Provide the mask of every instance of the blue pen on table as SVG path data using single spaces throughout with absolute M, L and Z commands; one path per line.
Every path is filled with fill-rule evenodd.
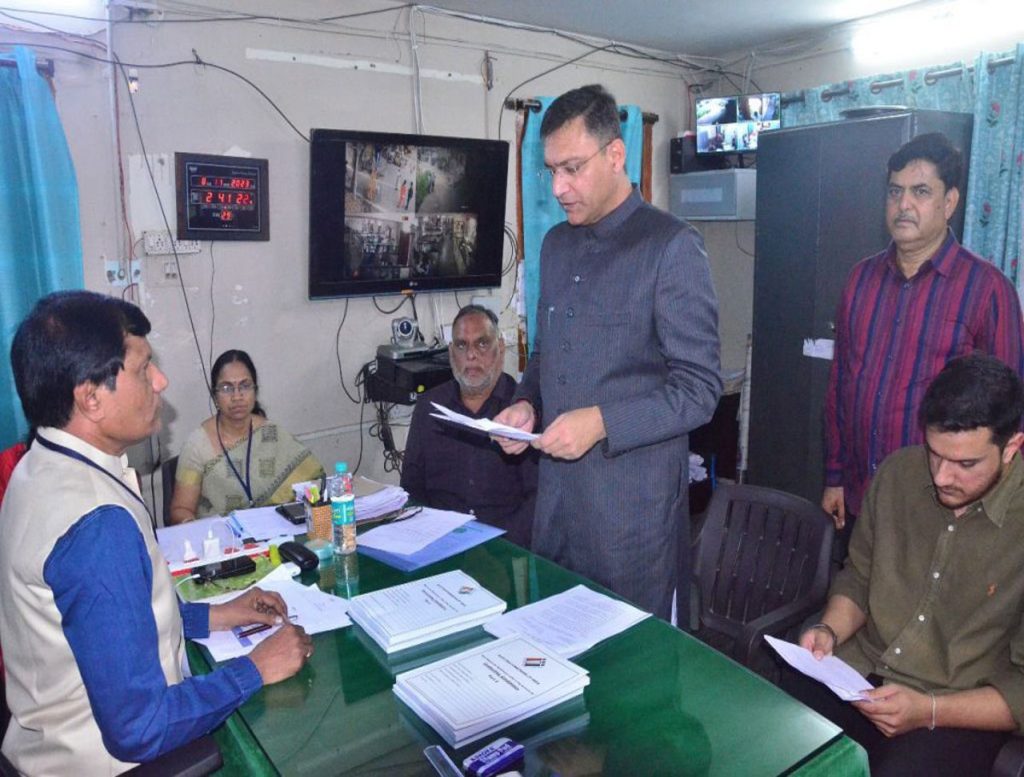
M 255 537 L 245 537 L 245 530 L 234 514 L 231 514 L 226 520 L 227 525 L 232 533 L 242 546 L 255 542 Z
M 233 514 L 226 519 L 226 522 L 233 535 L 240 540 L 243 538 L 243 530 L 241 524 Z

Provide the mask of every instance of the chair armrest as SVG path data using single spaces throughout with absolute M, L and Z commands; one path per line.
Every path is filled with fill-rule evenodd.
M 220 768 L 223 764 L 222 754 L 212 735 L 206 735 L 164 754 L 153 761 L 141 764 L 125 773 L 138 777 L 203 777 Z
M 764 634 L 777 630 L 784 630 L 795 624 L 800 623 L 809 615 L 821 609 L 821 602 L 809 601 L 806 597 L 792 602 L 747 623 L 743 628 L 736 645 L 737 659 L 747 667 Z
M 999 752 L 991 772 L 992 777 L 1024 777 L 1024 737 L 1014 734 L 1004 745 Z

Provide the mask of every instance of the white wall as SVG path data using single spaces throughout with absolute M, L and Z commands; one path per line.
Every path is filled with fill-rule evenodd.
M 202 254 L 181 257 L 182 275 L 204 362 L 230 346 L 249 350 L 259 371 L 261 398 L 272 417 L 306 442 L 328 466 L 336 457 L 353 461 L 358 457 L 360 410 L 340 390 L 334 335 L 348 308 L 341 336 L 342 369 L 350 392 L 358 369 L 390 335 L 390 319 L 364 298 L 310 302 L 306 297 L 307 247 L 308 147 L 251 87 L 226 73 L 188 64 L 161 69 L 141 68 L 135 101 L 142 136 L 173 228 L 173 152 L 244 153 L 269 160 L 271 241 L 203 243 Z M 304 133 L 314 127 L 416 132 L 411 76 L 329 66 L 354 61 L 410 67 L 408 9 L 308 30 L 286 23 L 124 24 L 112 29 L 113 48 L 121 62 L 148 65 L 200 58 L 236 71 L 257 84 Z M 79 179 L 86 283 L 90 289 L 110 291 L 103 274 L 104 259 L 124 259 L 143 231 L 164 228 L 122 83 L 118 116 L 128 201 L 128 231 L 121 225 L 108 66 L 42 48 L 39 55 L 55 57 L 57 100 Z M 496 138 L 502 99 L 513 86 L 583 51 L 581 46 L 544 34 L 516 31 L 425 13 L 415 18 L 421 68 L 470 75 L 479 74 L 486 48 L 494 58 L 495 88 L 443 78 L 422 78 L 423 133 Z M 154 326 L 151 338 L 160 364 L 170 377 L 162 445 L 173 454 L 209 411 L 201 365 L 179 287 L 162 282 L 164 257 L 145 257 L 136 245 L 144 269 L 138 299 Z M 516 92 L 516 96 L 553 95 L 588 82 L 603 82 L 622 103 L 635 103 L 661 117 L 654 130 L 654 201 L 666 206 L 668 140 L 687 125 L 689 110 L 686 85 L 679 72 L 602 53 L 543 77 Z M 453 293 L 418 296 L 420 327 L 432 333 L 435 304 L 441 321 L 448 324 L 458 308 Z M 365 436 L 373 411 L 367 406 L 363 426 L 363 474 L 384 479 L 380 442 Z M 312 18 L 345 12 L 351 4 L 307 0 L 287 4 L 292 17 Z M 225 0 L 217 6 L 245 13 L 280 13 L 279 3 Z M 47 37 L 41 40 L 106 58 L 102 48 Z M 296 61 L 273 62 L 258 58 L 254 50 L 294 53 Z M 514 139 L 514 114 L 505 110 L 500 137 Z M 515 192 L 510 175 L 507 221 L 515 224 Z M 0 43 L 31 38 L 25 34 L 2 31 Z M 504 304 L 511 292 L 511 275 L 498 293 Z M 397 297 L 379 298 L 383 308 L 394 307 Z M 514 313 L 507 312 L 502 325 L 515 326 Z M 395 7 L 378 1 L 358 9 Z

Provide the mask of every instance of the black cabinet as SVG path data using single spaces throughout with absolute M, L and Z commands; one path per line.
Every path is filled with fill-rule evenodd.
M 867 118 L 781 130 L 760 135 L 757 156 L 756 251 L 754 279 L 753 330 L 747 482 L 774 487 L 818 502 L 823 488 L 823 411 L 830 361 L 804 355 L 804 339 L 833 339 L 836 308 L 850 270 L 860 260 L 883 249 L 889 241 L 884 219 L 887 159 L 914 135 L 942 131 L 969 159 L 972 124 L 971 115 L 928 111 L 905 111 Z M 951 224 L 958 237 L 962 233 L 964 196 Z

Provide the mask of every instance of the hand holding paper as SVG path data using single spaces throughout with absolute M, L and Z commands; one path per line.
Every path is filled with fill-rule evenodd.
M 819 660 L 815 658 L 810 651 L 798 645 L 766 635 L 765 639 L 788 664 L 805 675 L 823 683 L 844 701 L 871 700 L 864 692 L 874 687 L 854 669 L 837 657 L 830 655 Z
M 474 419 L 455 412 L 433 401 L 432 406 L 440 412 L 430 414 L 432 416 L 485 434 L 528 442 L 538 438 L 539 435 L 531 433 L 487 419 Z

